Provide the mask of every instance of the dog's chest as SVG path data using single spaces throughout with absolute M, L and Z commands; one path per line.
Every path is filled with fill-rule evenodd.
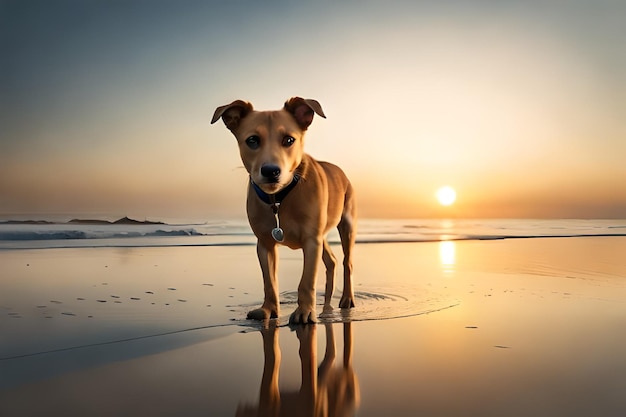
M 280 206 L 276 215 L 271 206 L 266 205 L 259 210 L 256 210 L 253 215 L 249 215 L 249 219 L 250 225 L 256 237 L 261 241 L 269 243 L 276 243 L 284 245 L 294 249 L 301 248 L 303 240 L 305 239 L 306 221 L 303 213 Z M 280 228 L 280 232 L 276 231 Z

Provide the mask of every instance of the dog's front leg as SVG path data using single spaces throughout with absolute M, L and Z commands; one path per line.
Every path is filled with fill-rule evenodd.
M 279 297 L 278 292 L 277 269 L 278 258 L 276 245 L 270 243 L 269 246 L 263 242 L 258 241 L 257 246 L 257 254 L 262 271 L 264 287 L 264 301 L 261 308 L 250 311 L 247 316 L 249 319 L 262 320 L 272 318 L 277 318 L 279 314 Z
M 297 324 L 316 323 L 315 296 L 317 268 L 322 254 L 322 237 L 317 238 L 311 238 L 306 240 L 303 246 L 304 263 L 303 272 L 298 288 L 298 306 L 290 317 L 290 323 Z

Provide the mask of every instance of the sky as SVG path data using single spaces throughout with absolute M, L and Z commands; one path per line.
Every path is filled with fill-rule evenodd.
M 307 133 L 305 149 L 314 157 L 341 165 L 356 189 L 361 218 L 626 218 L 626 2 L 615 0 L 342 1 L 54 0 L 0 0 L 0 218 L 65 214 L 158 219 L 171 218 L 217 219 L 244 218 L 247 179 L 234 138 L 222 123 L 209 124 L 215 108 L 237 99 L 249 100 L 258 110 L 277 109 L 292 95 L 319 100 L 328 119 L 316 118 Z M 457 201 L 447 208 L 438 204 L 434 193 L 445 184 L 457 190 Z

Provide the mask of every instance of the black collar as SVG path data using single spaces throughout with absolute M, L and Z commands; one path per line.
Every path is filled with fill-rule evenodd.
M 250 177 L 250 182 L 253 188 L 257 195 L 261 200 L 267 204 L 281 203 L 288 194 L 297 184 L 300 179 L 300 175 L 295 174 L 292 179 L 291 183 L 277 193 L 273 194 L 266 194 Z

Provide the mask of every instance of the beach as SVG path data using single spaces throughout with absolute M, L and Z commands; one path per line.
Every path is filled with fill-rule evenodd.
M 105 416 L 170 415 L 199 416 L 314 415 L 388 416 L 618 416 L 626 414 L 626 261 L 626 236 L 616 235 L 385 242 L 381 239 L 356 244 L 354 259 L 357 307 L 346 313 L 338 309 L 316 325 L 289 327 L 285 321 L 294 306 L 302 258 L 299 252 L 281 248 L 279 272 L 282 303 L 281 319 L 264 324 L 245 320 L 246 312 L 262 302 L 262 282 L 253 245 L 116 245 L 0 250 L 2 270 L 0 301 L 0 416 L 73 415 Z M 318 291 L 323 289 L 322 271 L 318 271 Z M 340 247 L 333 244 L 333 250 L 340 257 Z

